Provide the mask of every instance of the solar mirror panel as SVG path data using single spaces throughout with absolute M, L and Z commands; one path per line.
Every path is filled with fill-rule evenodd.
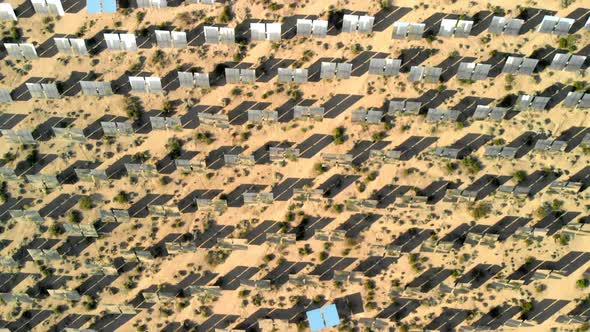
M 324 108 L 322 107 L 317 107 L 299 106 L 295 106 L 294 109 L 294 117 L 295 119 L 304 118 L 311 118 L 322 121 L 324 113 Z
M 435 83 L 439 82 L 441 74 L 442 74 L 442 68 L 436 67 L 426 67 L 424 72 L 424 76 L 425 82 L 430 83 Z
M 367 15 L 363 16 L 360 16 L 358 22 L 358 31 L 362 33 L 371 33 L 373 29 L 373 26 L 375 18 L 371 16 L 365 16 Z
M 6 167 L 0 167 L 0 179 L 5 180 L 17 180 L 17 177 L 15 172 L 14 169 L 13 169 Z
M 454 33 L 456 25 L 457 27 L 458 20 L 452 19 L 443 19 L 441 22 L 440 28 L 438 34 L 439 36 L 446 37 L 451 37 Z
M 162 88 L 161 81 L 159 77 L 146 77 L 145 80 L 146 86 L 148 89 L 150 93 L 162 93 Z
M 308 69 L 298 68 L 299 69 L 294 69 L 293 76 L 293 82 L 298 83 L 306 83 L 308 80 Z
M 212 114 L 201 112 L 200 111 L 197 115 L 200 123 L 216 126 L 222 128 L 228 128 L 229 126 L 229 120 L 227 115 L 219 114 Z
M 410 70 L 409 77 L 410 78 L 408 78 L 410 82 L 416 82 L 422 79 L 423 76 L 425 71 L 425 67 L 421 66 L 412 66 Z
M 399 59 L 386 59 L 385 61 L 385 65 L 383 74 L 387 76 L 391 76 L 398 75 L 401 65 L 401 60 Z
M 102 12 L 104 13 L 111 14 L 115 13 L 117 10 L 117 1 L 115 0 L 103 0 Z
M 409 39 L 420 39 L 424 33 L 426 25 L 422 23 L 410 23 L 407 34 Z
M 346 14 L 343 16 L 342 31 L 343 32 L 353 32 L 357 30 L 359 20 L 359 16 L 355 15 L 350 15 Z
M 563 103 L 565 107 L 577 107 L 583 109 L 585 109 L 590 108 L 590 93 L 574 92 L 569 92 L 567 97 L 566 98 Z
M 123 46 L 119 37 L 119 34 L 111 33 L 104 33 L 103 36 L 104 39 L 107 47 L 107 49 L 116 50 L 121 50 Z
M 226 68 L 225 70 L 225 74 L 226 82 L 230 84 L 239 84 L 240 82 L 240 69 L 230 68 Z
M 372 329 L 379 330 L 386 330 L 389 326 L 389 324 L 385 321 L 380 319 L 372 318 L 359 318 L 359 323 L 362 325 L 367 326 L 369 329 L 374 330 Z
M 393 115 L 396 113 L 400 112 L 404 112 L 405 110 L 406 101 L 400 100 L 402 101 L 392 100 L 390 102 L 389 100 L 388 110 L 388 114 Z
M 81 88 L 84 95 L 89 96 L 108 96 L 113 94 L 110 82 L 102 82 L 84 81 L 80 81 Z
M 313 32 L 312 32 L 314 37 L 318 37 L 323 38 L 321 37 L 326 37 L 328 28 L 328 21 L 322 20 L 313 20 L 312 26 Z
M 254 69 L 241 69 L 240 72 L 240 78 L 243 84 L 244 83 L 248 83 L 252 84 L 255 83 L 256 76 L 255 71 Z
M 399 70 L 401 65 L 401 60 L 397 59 L 371 59 L 369 66 L 369 74 L 381 75 L 385 75 L 390 76 L 399 74 Z
M 367 115 L 366 122 L 372 124 L 376 124 L 380 123 L 382 118 L 383 118 L 383 112 L 381 111 L 371 110 L 367 112 Z
M 498 35 L 503 33 L 506 27 L 508 20 L 507 18 L 498 16 L 494 16 L 491 21 L 489 26 L 488 29 L 491 33 L 496 34 Z
M 350 78 L 352 69 L 352 64 L 350 63 L 337 63 L 336 70 L 336 77 L 338 78 L 345 79 Z
M 220 42 L 219 29 L 218 27 L 208 26 L 204 26 L 204 30 L 205 42 L 207 43 L 211 43 L 216 44 Z
M 248 110 L 247 112 L 248 120 L 249 122 L 256 123 L 260 123 L 264 122 L 275 123 L 278 121 L 278 112 L 274 111 L 266 110 Z
M 547 33 L 552 33 L 556 26 L 559 20 L 559 18 L 555 16 L 545 15 L 542 20 L 538 28 L 538 32 Z
M 88 55 L 88 53 L 85 42 L 83 39 L 75 38 L 70 38 L 69 41 L 72 49 L 72 53 L 78 55 Z
M 13 100 L 11 96 L 11 91 L 7 89 L 0 89 L 0 103 L 9 103 L 13 102 Z
M 156 37 L 156 41 L 158 45 L 158 47 L 163 48 L 169 48 L 173 47 L 172 44 L 171 33 L 168 31 L 159 30 L 155 30 L 154 32 Z
M 554 33 L 557 35 L 566 35 L 570 32 L 569 31 L 575 22 L 575 20 L 574 19 L 566 18 L 560 18 L 554 29 Z
M 144 77 L 137 77 L 129 76 L 129 80 L 131 87 L 134 92 L 146 93 L 147 91 L 146 81 Z
M 267 23 L 266 26 L 267 38 L 269 41 L 278 42 L 281 40 L 281 24 L 279 23 Z
M 585 62 L 586 62 L 587 56 L 577 55 L 572 55 L 568 62 L 566 67 L 566 71 L 576 71 L 581 70 Z
M 38 211 L 30 210 L 9 210 L 8 212 L 13 219 L 21 220 L 36 223 L 42 223 L 44 222 L 44 218 L 40 215 Z
M 91 182 L 97 180 L 105 181 L 108 180 L 108 177 L 105 170 L 91 169 L 74 169 L 74 170 L 76 174 L 79 179 L 84 181 Z
M 178 48 L 187 48 L 187 37 L 185 32 L 173 31 L 171 33 L 171 38 L 173 47 Z
M 24 59 L 31 60 L 38 59 L 38 56 L 34 47 L 32 44 L 20 43 L 22 44 L 10 43 L 3 43 L 9 56 L 20 59 Z
M 287 83 L 292 81 L 293 74 L 293 70 L 289 68 L 278 68 L 278 81 Z
M 468 37 L 470 33 L 473 26 L 473 21 L 463 20 L 458 20 L 456 28 L 454 34 L 455 37 Z
M 515 147 L 504 147 L 501 152 L 500 155 L 505 158 L 515 158 L 519 148 Z
M 137 47 L 135 35 L 133 34 L 119 34 L 118 37 L 120 41 L 120 49 L 131 51 L 137 51 Z
M 487 157 L 496 157 L 500 156 L 501 150 L 502 152 L 503 147 L 499 146 L 486 146 L 484 153 L 484 156 Z
M 336 75 L 336 63 L 328 62 L 322 62 L 321 64 L 321 68 L 320 77 L 323 79 L 333 79 Z
M 59 94 L 56 83 L 41 83 L 41 86 L 45 97 L 51 99 L 60 98 L 60 94 Z
M 534 97 L 531 107 L 533 110 L 537 110 L 540 111 L 545 109 L 550 100 L 550 97 L 543 97 L 538 96 Z
M 68 38 L 54 38 L 54 42 L 59 52 L 68 54 L 72 54 L 72 48 L 71 46 Z
M 60 16 L 64 16 L 65 14 L 62 4 L 60 0 L 46 0 L 48 10 L 48 14 Z
M 194 79 L 193 81 L 194 76 L 193 73 L 189 72 L 177 72 L 178 77 L 179 81 L 179 85 L 182 87 L 190 87 L 190 88 L 194 87 Z
M 177 128 L 181 126 L 180 119 L 171 117 L 150 117 L 150 122 L 152 126 L 152 128 L 157 129 L 164 129 Z
M 222 27 L 219 30 L 219 40 L 221 43 L 230 45 L 235 43 L 235 32 L 234 28 Z
M 487 78 L 488 74 L 491 69 L 491 65 L 489 64 L 477 64 L 473 73 L 471 77 L 472 80 L 483 80 Z
M 537 65 L 538 61 L 537 59 L 525 58 L 524 59 L 520 69 L 517 73 L 524 75 L 532 75 Z
M 251 40 L 256 41 L 262 41 L 266 40 L 266 25 L 263 23 L 251 23 L 250 26 L 251 36 Z
M 47 188 L 54 188 L 58 186 L 60 184 L 55 176 L 51 176 L 38 174 L 32 175 L 28 174 L 30 175 L 26 175 L 26 179 L 31 183 L 36 185 L 39 186 Z
M 494 120 L 498 121 L 503 119 L 506 115 L 508 111 L 508 109 L 507 108 L 497 107 L 492 107 L 489 116 L 492 120 Z
M 397 39 L 403 39 L 407 37 L 408 36 L 408 32 L 410 25 L 410 23 L 402 22 L 398 22 L 394 24 L 392 38 Z
M 506 61 L 504 66 L 502 70 L 502 72 L 510 74 L 514 74 L 516 73 L 523 62 L 525 58 L 509 56 Z
M 312 34 L 312 20 L 306 19 L 297 19 L 296 23 L 297 33 L 295 33 L 299 36 L 311 36 Z
M 517 100 L 514 107 L 519 110 L 524 110 L 529 108 L 532 103 L 534 96 L 528 95 L 520 95 L 517 99 Z
M 363 110 L 362 109 L 358 110 L 353 110 L 352 113 L 351 120 L 353 123 L 364 122 L 366 118 L 367 114 L 367 110 Z
M 98 0 L 100 8 L 100 12 L 105 13 L 115 13 L 117 9 L 117 1 L 115 0 Z
M 40 14 L 51 15 L 64 16 L 65 12 L 64 13 L 63 7 L 60 0 L 30 0 L 36 13 Z
M 26 59 L 38 59 L 38 56 L 35 47 L 31 44 L 26 43 L 24 44 L 19 44 L 19 46 L 22 52 L 23 57 Z
M 294 160 L 298 157 L 300 153 L 300 149 L 288 148 L 269 147 L 269 156 L 271 161 L 282 161 L 286 159 Z
M 509 19 L 504 29 L 504 34 L 509 35 L 516 36 L 520 34 L 521 29 L 524 24 L 524 20 L 520 19 L 516 19 L 512 18 L 513 19 Z
M 463 62 L 459 64 L 459 66 L 457 74 L 458 78 L 462 80 L 471 80 L 472 76 L 473 73 L 476 67 L 476 63 L 471 63 Z
M 209 88 L 210 87 L 209 78 L 209 74 L 207 73 L 194 73 L 194 77 L 196 86 L 205 88 Z
M 10 141 L 21 144 L 35 144 L 35 141 L 30 130 L 0 130 L 0 131 L 4 137 Z
M 549 67 L 552 69 L 557 70 L 561 70 L 565 69 L 566 66 L 571 57 L 571 54 L 565 53 L 561 53 L 563 54 L 557 53 L 559 54 L 555 54 Z
M 17 18 L 11 4 L 7 3 L 0 3 L 0 20 L 5 21 L 17 21 Z
M 54 133 L 54 135 L 58 138 L 65 139 L 70 141 L 82 143 L 86 142 L 86 138 L 82 129 L 74 128 L 59 128 L 53 127 L 52 129 Z

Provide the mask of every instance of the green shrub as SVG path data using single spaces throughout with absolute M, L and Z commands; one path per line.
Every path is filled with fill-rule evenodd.
M 166 148 L 171 159 L 176 159 L 181 155 L 182 145 L 182 141 L 175 137 L 171 137 L 173 138 L 169 138 L 167 144 L 166 143 Z
M 342 127 L 338 127 L 333 130 L 333 137 L 334 143 L 335 145 L 339 145 L 343 143 L 345 139 L 344 136 L 344 130 Z
M 123 204 L 128 202 L 128 198 L 126 192 L 124 191 L 119 191 L 115 197 L 113 199 L 116 203 Z
M 93 205 L 93 202 L 90 196 L 84 195 L 85 196 L 81 196 L 78 202 L 79 207 L 83 210 L 88 210 L 92 209 Z
M 527 173 L 525 171 L 521 170 L 514 172 L 512 175 L 513 180 L 516 181 L 517 184 L 519 184 L 525 181 L 527 177 Z
M 218 19 L 219 22 L 225 24 L 231 21 L 233 17 L 232 11 L 230 7 L 226 5 L 222 10 L 222 11 L 219 16 Z

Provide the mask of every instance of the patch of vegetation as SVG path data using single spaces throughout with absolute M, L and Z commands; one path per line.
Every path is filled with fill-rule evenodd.
M 80 211 L 76 210 L 70 210 L 67 216 L 67 221 L 70 223 L 79 223 L 82 221 L 83 217 L 82 213 Z
M 132 155 L 131 158 L 134 162 L 139 163 L 143 163 L 150 159 L 150 152 L 146 150 L 147 151 L 144 151 L 138 152 Z
M 470 156 L 468 156 L 461 161 L 461 164 L 466 170 L 469 174 L 475 174 L 481 171 L 481 165 L 479 161 L 474 157 Z
M 316 174 L 319 175 L 323 174 L 327 170 L 323 164 L 319 162 L 314 164 L 313 169 Z
M 91 210 L 93 206 L 93 202 L 90 196 L 84 195 L 85 196 L 81 196 L 78 202 L 79 207 L 83 210 Z
M 227 258 L 229 257 L 230 253 L 229 251 L 225 250 L 210 250 L 212 251 L 208 251 L 206 259 L 208 264 L 212 266 L 216 266 L 224 263 Z
M 512 175 L 513 180 L 518 184 L 520 184 L 527 180 L 527 173 L 523 170 L 519 170 L 515 172 Z
M 534 306 L 532 302 L 528 301 L 529 302 L 523 302 L 520 307 L 520 311 L 522 315 L 526 315 L 529 312 L 533 310 Z
M 339 145 L 343 143 L 345 140 L 344 134 L 344 130 L 342 127 L 338 127 L 333 130 L 333 137 L 334 143 L 335 145 Z
M 157 49 L 152 56 L 151 60 L 152 64 L 162 67 L 166 66 L 169 63 L 168 58 L 165 52 L 159 49 Z
M 195 139 L 198 141 L 206 143 L 208 145 L 213 143 L 214 141 L 213 134 L 209 132 L 199 132 L 195 135 Z
M 126 97 L 124 101 L 124 108 L 127 116 L 137 122 L 141 119 L 143 109 L 141 105 L 140 99 L 136 97 Z
M 113 201 L 120 204 L 122 204 L 127 203 L 128 201 L 127 193 L 124 191 L 120 191 L 114 196 Z
M 146 12 L 144 11 L 139 11 L 137 12 L 136 13 L 136 20 L 138 24 L 143 22 L 144 19 L 146 15 Z
M 170 115 L 173 112 L 174 108 L 172 102 L 168 100 L 165 100 L 162 104 L 162 114 L 166 115 Z
M 182 141 L 175 137 L 171 137 L 173 138 L 169 138 L 167 144 L 166 143 L 166 148 L 171 159 L 175 160 L 176 159 L 181 155 L 182 145 Z
M 472 217 L 477 220 L 478 219 L 484 218 L 488 216 L 488 215 L 491 211 L 491 205 L 487 204 L 488 203 L 479 202 L 479 203 L 472 205 L 469 209 L 470 212 Z
M 233 18 L 233 14 L 230 6 L 226 5 L 222 10 L 218 18 L 219 23 L 226 24 L 230 22 Z
M 578 37 L 575 35 L 571 34 L 569 35 L 560 37 L 558 41 L 559 47 L 559 48 L 563 49 L 567 49 L 570 52 L 575 52 L 577 49 L 576 42 L 577 44 Z

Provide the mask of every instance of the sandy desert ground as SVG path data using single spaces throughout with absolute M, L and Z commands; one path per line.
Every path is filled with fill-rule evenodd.
M 85 7 L 60 17 L 26 13 L 15 22 L 1 22 L 5 42 L 30 43 L 48 52 L 33 60 L 17 60 L 2 52 L 0 88 L 12 91 L 13 103 L 0 104 L 0 129 L 34 131 L 35 145 L 21 145 L 0 137 L 1 168 L 15 170 L 19 179 L 4 179 L 2 188 L 0 256 L 16 261 L 17 267 L 1 266 L 0 293 L 28 294 L 33 303 L 2 300 L 0 326 L 12 331 L 61 331 L 67 328 L 103 331 L 309 331 L 305 311 L 336 303 L 342 323 L 332 330 L 379 330 L 361 323 L 373 317 L 393 331 L 454 330 L 587 331 L 590 317 L 590 269 L 589 220 L 590 148 L 582 139 L 590 132 L 588 109 L 564 107 L 563 100 L 569 91 L 590 92 L 586 76 L 588 62 L 578 71 L 560 71 L 549 68 L 555 52 L 589 56 L 590 31 L 583 27 L 590 15 L 590 1 L 394 1 L 240 1 L 213 5 L 181 3 L 167 8 L 119 8 L 115 14 L 87 14 Z M 158 48 L 153 29 L 200 32 L 203 25 L 228 26 L 244 33 L 242 45 L 206 44 L 190 40 L 187 49 Z M 250 21 L 281 22 L 284 30 L 297 18 L 308 16 L 331 22 L 325 38 L 290 36 L 278 42 L 249 40 Z M 312 80 L 301 84 L 277 82 L 276 67 L 316 68 L 328 58 L 354 64 L 350 79 Z M 176 71 L 222 72 L 224 67 L 257 68 L 256 84 L 225 84 L 223 77 L 209 88 L 178 88 Z M 517 97 L 523 94 L 552 97 L 545 111 L 516 110 L 500 121 L 472 119 L 476 105 L 512 107 Z M 353 110 L 385 110 L 392 99 L 422 100 L 421 114 L 386 114 L 378 124 L 351 123 Z M 146 38 L 137 51 L 104 50 L 104 31 L 130 32 Z M 373 33 L 340 32 L 333 18 L 346 13 L 375 16 Z M 442 16 L 475 20 L 473 31 L 466 38 L 436 36 Z M 94 47 L 88 56 L 62 54 L 47 46 L 56 35 L 82 39 Z M 475 83 L 458 79 L 456 72 L 460 62 L 492 63 L 494 75 Z M 37 78 L 55 80 L 62 95 L 59 99 L 30 98 L 23 85 Z M 524 27 L 518 36 L 492 34 L 487 30 L 493 15 L 524 19 Z M 511 75 L 500 72 L 508 55 L 541 60 L 533 75 Z M 536 32 L 544 15 L 575 18 L 575 24 L 566 36 Z M 420 137 L 429 142 L 405 158 L 386 163 L 370 157 L 371 151 L 401 149 Z M 161 76 L 165 92 L 156 94 L 131 92 L 127 76 Z M 96 97 L 75 93 L 81 76 L 112 83 L 114 95 Z M 369 58 L 401 59 L 402 71 L 393 77 L 367 73 Z M 532 135 L 515 158 L 484 157 L 485 147 L 522 141 L 522 135 Z M 415 40 L 391 38 L 398 22 L 428 23 L 426 37 Z M 441 67 L 444 73 L 437 83 L 410 82 L 408 71 L 414 65 Z M 133 125 L 134 134 L 106 138 L 99 123 L 115 119 Z M 435 150 L 480 137 L 462 158 L 438 157 Z M 459 121 L 430 122 L 425 119 L 429 108 L 460 111 L 467 116 Z M 54 137 L 50 127 L 84 128 L 87 142 L 78 143 Z M 247 109 L 278 110 L 278 123 L 251 124 L 247 120 Z M 294 105 L 325 107 L 322 121 L 293 119 Z M 229 116 L 229 129 L 200 124 L 196 114 L 204 110 Z M 267 158 L 269 146 L 299 148 L 299 156 L 274 163 Z M 106 171 L 110 179 L 85 182 L 75 176 L 72 169 L 90 167 Z M 255 166 L 224 166 L 223 154 L 232 151 L 255 157 Z M 160 131 L 151 127 L 149 116 L 180 117 L 183 126 Z M 274 193 L 272 204 L 245 205 L 241 194 L 248 192 Z M 153 176 L 131 176 L 122 165 L 130 161 L 156 167 Z M 564 151 L 540 151 L 533 148 L 542 137 L 567 141 Z M 229 207 L 221 213 L 196 206 L 195 199 L 224 199 Z M 25 178 L 34 174 L 57 176 L 60 185 L 45 189 Z M 175 166 L 173 159 L 188 157 L 207 166 L 188 173 Z M 87 237 L 64 232 L 69 225 L 93 225 L 99 237 Z M 27 249 L 58 250 L 59 260 L 34 261 Z M 532 183 L 528 196 L 500 192 L 500 185 Z M 350 165 L 330 165 L 321 158 L 323 154 L 352 154 Z M 293 189 L 322 189 L 318 200 L 300 202 Z M 455 199 L 453 189 L 481 188 L 477 200 Z M 130 220 L 108 221 L 100 212 L 112 209 L 128 211 Z M 78 301 L 59 299 L 47 290 L 75 290 L 82 298 Z M 11 216 L 15 210 L 39 211 L 41 223 Z M 573 193 L 550 186 L 556 180 L 582 183 Z M 334 271 L 356 272 L 357 281 L 335 282 Z M 378 206 L 350 209 L 350 199 L 375 200 Z M 89 269 L 89 264 L 114 266 L 117 272 L 109 276 Z M 270 289 L 242 285 L 242 281 L 270 280 Z M 147 205 L 167 207 L 172 214 L 158 217 Z M 125 253 L 137 249 L 151 252 L 150 260 Z M 115 314 L 110 305 L 129 306 L 133 312 Z M 268 240 L 272 235 L 296 241 L 281 245 Z M 30 4 L 8 0 L 18 14 Z M 321 234 L 346 234 L 337 240 L 321 240 Z M 291 279 L 307 276 L 309 284 L 296 286 Z M 205 297 L 195 290 L 207 288 L 219 292 Z M 189 249 L 173 253 L 173 244 L 181 244 Z M 229 22 L 221 23 L 224 10 L 231 12 Z M 489 233 L 492 242 L 472 239 Z M 410 197 L 427 197 L 425 203 Z M 150 301 L 148 293 L 160 294 Z

